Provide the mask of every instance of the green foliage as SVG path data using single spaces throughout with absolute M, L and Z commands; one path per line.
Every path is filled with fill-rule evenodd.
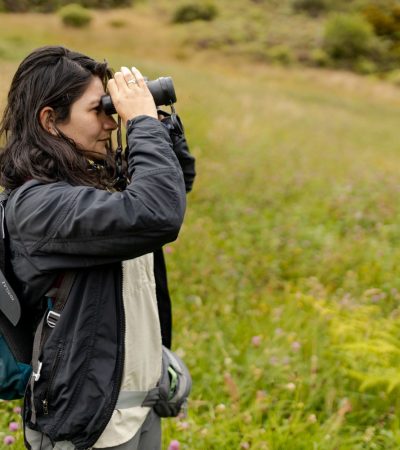
M 374 33 L 371 25 L 364 19 L 360 16 L 356 15 L 335 15 L 329 19 L 326 25 L 323 40 L 323 48 L 332 59 L 342 61 L 351 62 L 360 57 L 367 56 L 371 52 L 374 41 Z
M 380 36 L 384 36 L 392 38 L 400 38 L 400 6 L 395 4 L 390 7 L 384 6 L 377 4 L 369 4 L 363 9 L 363 13 L 368 22 L 372 25 L 374 29 L 376 34 Z
M 199 3 L 195 2 L 190 2 L 177 7 L 173 15 L 172 21 L 175 23 L 184 23 L 191 22 L 199 20 L 206 21 L 210 21 L 214 19 L 218 14 L 218 10 L 215 4 L 210 2 Z
M 63 23 L 68 26 L 79 28 L 85 27 L 89 25 L 92 19 L 92 16 L 89 11 L 85 8 L 78 4 L 70 3 L 72 4 L 67 5 L 63 7 L 59 10 L 59 14 L 61 18 Z
M 126 20 L 125 20 L 121 18 L 116 18 L 114 19 L 113 19 L 108 22 L 111 27 L 116 28 L 121 28 L 126 26 L 127 24 Z
M 293 53 L 289 47 L 285 45 L 279 45 L 268 48 L 265 53 L 266 57 L 269 61 L 276 62 L 284 65 L 288 65 L 294 62 L 294 57 Z
M 325 12 L 329 9 L 329 4 L 328 0 L 292 0 L 292 7 L 295 12 L 304 12 L 314 17 L 319 15 Z

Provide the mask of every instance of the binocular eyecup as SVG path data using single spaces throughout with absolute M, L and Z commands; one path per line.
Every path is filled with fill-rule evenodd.
M 153 97 L 155 103 L 157 107 L 164 105 L 166 106 L 174 104 L 177 101 L 174 87 L 173 82 L 171 77 L 161 77 L 154 80 L 146 80 L 147 87 L 148 87 Z M 111 115 L 117 113 L 113 103 L 110 95 L 105 95 L 101 97 L 101 105 L 106 115 Z

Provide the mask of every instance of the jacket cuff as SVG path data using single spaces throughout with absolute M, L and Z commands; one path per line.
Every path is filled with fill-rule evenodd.
M 159 120 L 153 117 L 146 115 L 141 115 L 127 121 L 127 123 L 126 127 L 127 133 L 129 133 L 135 128 L 140 127 L 143 123 L 147 126 L 151 124 L 151 121 L 157 127 L 161 127 L 161 129 L 164 129 L 164 127 Z

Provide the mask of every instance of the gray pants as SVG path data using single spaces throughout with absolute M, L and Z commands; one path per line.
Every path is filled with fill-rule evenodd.
M 161 419 L 152 409 L 143 424 L 133 438 L 127 442 L 116 446 L 99 449 L 93 448 L 93 450 L 161 450 Z M 75 450 L 74 445 L 69 441 L 56 442 L 54 448 L 51 443 L 50 439 L 45 435 L 36 431 L 26 428 L 25 432 L 26 438 L 31 447 L 32 450 Z

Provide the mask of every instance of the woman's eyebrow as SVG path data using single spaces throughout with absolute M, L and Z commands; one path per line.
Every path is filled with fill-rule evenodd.
M 88 106 L 91 107 L 95 107 L 99 105 L 100 103 L 100 98 L 95 98 L 90 101 L 89 100 Z

